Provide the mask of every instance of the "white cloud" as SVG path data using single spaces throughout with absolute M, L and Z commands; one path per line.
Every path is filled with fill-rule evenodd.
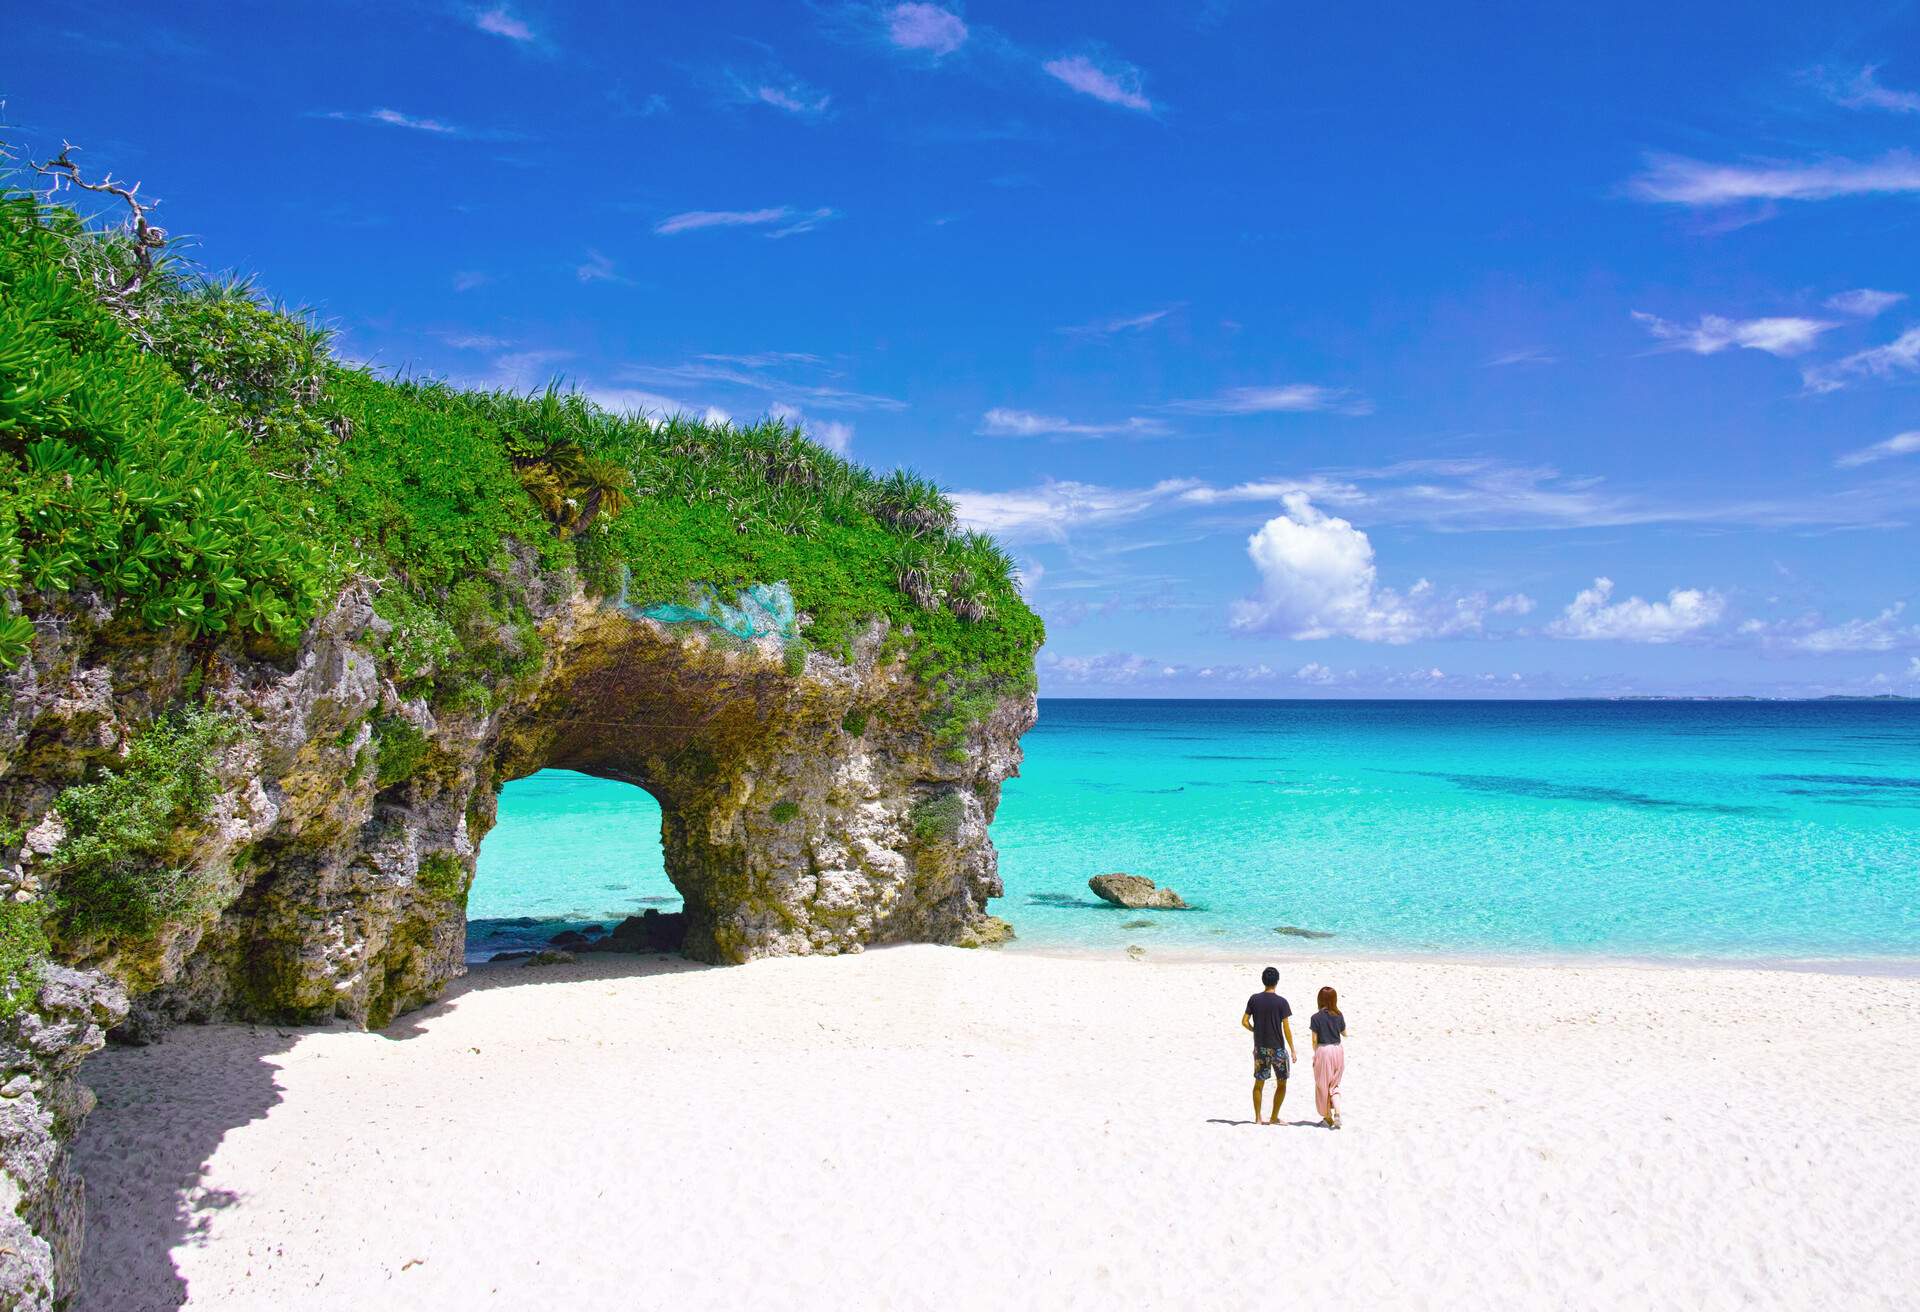
M 493 281 L 492 275 L 479 271 L 462 271 L 456 273 L 452 280 L 452 287 L 455 292 L 466 292 L 486 285 Z
M 1891 343 L 1854 353 L 1828 365 L 1808 368 L 1803 371 L 1803 384 L 1810 392 L 1823 393 L 1839 390 L 1860 377 L 1889 378 L 1901 373 L 1920 370 L 1920 328 L 1911 328 Z
M 659 384 L 688 383 L 734 388 L 769 394 L 788 405 L 802 400 L 828 410 L 905 410 L 906 403 L 895 398 L 856 392 L 827 384 L 799 381 L 773 371 L 784 365 L 817 366 L 818 358 L 800 353 L 770 353 L 759 356 L 705 356 L 694 362 L 671 366 L 631 365 L 620 370 L 622 380 Z M 728 367 L 736 361 L 746 367 Z
M 680 414 L 697 416 L 710 425 L 732 424 L 732 416 L 725 410 L 712 406 L 691 405 L 680 400 L 644 390 L 624 388 L 588 388 L 585 392 L 589 399 L 615 413 L 638 415 L 655 419 Z
M 958 518 L 965 527 L 982 530 L 1009 541 L 1060 541 L 1074 528 L 1135 518 L 1195 484 L 1191 480 L 1167 480 L 1142 490 L 1115 489 L 1075 482 L 1049 481 L 1033 488 L 1001 492 L 957 491 L 951 494 Z
M 527 391 L 544 385 L 554 377 L 553 366 L 571 355 L 569 351 L 549 349 L 530 349 L 496 356 L 492 361 L 492 372 L 487 381 L 488 386 L 513 391 Z
M 743 89 L 743 93 L 751 100 L 800 117 L 820 117 L 830 107 L 831 95 L 797 82 L 790 82 L 784 85 L 764 83 Z
M 1911 682 L 1920 682 L 1920 656 L 1911 657 L 1906 678 Z
M 1490 608 L 1493 614 L 1523 616 L 1531 613 L 1536 607 L 1534 599 L 1523 593 L 1514 593 L 1500 599 Z
M 1324 514 L 1300 491 L 1283 496 L 1284 513 L 1271 519 L 1249 539 L 1247 551 L 1261 577 L 1260 596 L 1233 604 L 1230 625 L 1243 633 L 1270 633 L 1302 640 L 1342 637 L 1396 644 L 1481 630 L 1488 602 L 1483 594 L 1442 598 L 1424 578 L 1403 594 L 1378 584 L 1374 553 L 1369 537 L 1346 520 Z
M 1691 327 L 1670 322 L 1652 314 L 1636 311 L 1631 316 L 1646 326 L 1653 336 L 1677 350 L 1685 350 L 1700 354 L 1714 354 L 1732 347 L 1753 349 L 1784 357 L 1803 353 L 1816 345 L 1820 334 L 1836 326 L 1833 322 L 1796 317 L 1771 317 L 1746 320 L 1734 320 L 1716 315 L 1702 315 L 1698 323 Z
M 854 431 L 851 424 L 837 421 L 812 419 L 796 408 L 786 404 L 775 402 L 768 411 L 774 418 L 779 419 L 802 431 L 809 438 L 838 455 L 845 457 L 850 456 Z
M 1920 645 L 1920 625 L 1901 625 L 1904 603 L 1897 603 L 1885 609 L 1872 619 L 1852 619 L 1836 625 L 1817 627 L 1804 632 L 1780 635 L 1777 643 L 1793 650 L 1817 654 L 1879 652 Z
M 977 432 L 987 436 L 1032 437 L 1038 436 L 1089 437 L 1116 435 L 1139 436 L 1161 436 L 1171 431 L 1164 422 L 1136 416 L 1119 422 L 1107 423 L 1075 422 L 1063 417 L 1045 415 L 1014 409 L 996 407 L 985 413 Z
M 1107 319 L 1088 324 L 1063 327 L 1057 330 L 1062 333 L 1075 336 L 1102 337 L 1130 331 L 1139 331 L 1151 326 L 1172 313 L 1176 305 L 1143 313 Z
M 462 127 L 437 119 L 418 117 L 385 107 L 364 112 L 332 111 L 319 116 L 336 121 L 366 123 L 400 128 L 434 135 L 455 136 L 468 135 Z
M 1485 362 L 1486 367 L 1506 367 L 1533 364 L 1552 364 L 1558 362 L 1558 357 L 1541 348 L 1521 348 L 1493 356 Z
M 1047 60 L 1043 65 L 1044 71 L 1074 90 L 1093 97 L 1105 103 L 1141 112 L 1152 112 L 1156 106 L 1143 94 L 1141 70 L 1128 62 L 1115 60 L 1103 66 L 1084 54 Z
M 1863 318 L 1872 318 L 1907 298 L 1905 294 L 1865 288 L 1838 293 L 1828 298 L 1824 303 L 1830 309 Z
M 1299 681 L 1320 686 L 1328 686 L 1337 682 L 1340 676 L 1331 668 L 1319 662 L 1310 662 L 1296 670 L 1293 677 Z
M 1836 466 L 1842 468 L 1855 468 L 1879 461 L 1904 455 L 1920 453 L 1920 429 L 1898 434 L 1891 438 L 1844 454 L 1835 460 Z
M 1213 397 L 1174 401 L 1162 407 L 1170 411 L 1195 414 L 1241 415 L 1288 412 L 1330 412 L 1354 415 L 1371 413 L 1372 403 L 1346 389 L 1333 389 L 1311 384 L 1290 384 L 1273 386 L 1231 388 Z
M 532 30 L 524 21 L 514 16 L 504 4 L 480 12 L 474 16 L 475 26 L 481 31 L 518 42 L 529 43 L 536 39 Z
M 834 209 L 824 207 L 810 211 L 798 211 L 788 205 L 747 211 L 688 211 L 669 216 L 656 223 L 653 230 L 656 235 L 668 236 L 711 228 L 754 227 L 776 227 L 766 236 L 781 237 L 807 231 L 838 215 Z
M 1560 618 L 1547 627 L 1547 634 L 1560 638 L 1661 644 L 1692 636 L 1720 621 L 1725 609 L 1725 601 L 1716 591 L 1693 589 L 1673 589 L 1665 602 L 1649 602 L 1635 595 L 1618 602 L 1610 601 L 1615 587 L 1610 578 L 1596 578 L 1593 587 L 1581 591 Z
M 1849 78 L 1841 80 L 1829 74 L 1822 77 L 1828 96 L 1837 103 L 1849 108 L 1871 108 L 1900 113 L 1920 113 L 1920 93 L 1883 86 L 1877 79 L 1878 65 L 1867 65 Z
M 575 273 L 579 281 L 584 284 L 596 282 L 616 282 L 625 281 L 617 272 L 611 259 L 599 251 L 589 249 L 586 260 L 576 267 Z
M 1906 151 L 1894 151 L 1874 161 L 1834 159 L 1811 163 L 1718 165 L 1676 156 L 1653 156 L 1647 169 L 1628 183 L 1628 191 L 1644 201 L 1692 206 L 1715 206 L 1766 200 L 1821 200 L 1860 195 L 1913 193 L 1920 190 L 1920 158 Z
M 893 6 L 886 14 L 888 38 L 899 49 L 922 52 L 938 57 L 954 53 L 968 40 L 969 30 L 959 15 L 938 5 L 927 3 L 904 3 Z
M 512 344 L 508 340 L 484 334 L 453 332 L 437 333 L 441 340 L 454 349 L 482 351 L 498 351 Z

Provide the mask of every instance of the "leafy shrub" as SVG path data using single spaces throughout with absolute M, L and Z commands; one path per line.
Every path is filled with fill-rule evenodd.
M 68 246 L 32 198 L 6 192 L 0 200 L 0 573 L 37 592 L 98 586 L 110 600 L 124 600 L 147 626 L 197 636 L 245 629 L 289 641 L 311 617 L 325 585 L 320 558 L 252 459 L 245 438 L 187 392 L 165 362 L 144 352 L 62 258 Z M 19 661 L 21 629 L 10 623 L 0 662 Z
M 54 802 L 68 831 L 51 859 L 59 935 L 73 939 L 105 935 L 145 936 L 195 904 L 199 891 L 199 873 L 174 863 L 177 831 L 203 817 L 216 792 L 215 753 L 238 736 L 239 727 L 224 715 L 191 706 L 157 721 L 135 739 L 122 766 L 103 770 L 96 781 L 67 788 Z
M 801 811 L 797 803 L 789 800 L 784 800 L 774 804 L 769 810 L 769 814 L 774 823 L 784 825 L 797 817 Z
M 448 853 L 433 853 L 423 858 L 419 864 L 417 883 L 421 889 L 439 901 L 458 901 L 464 897 L 467 887 L 467 866 L 459 857 Z
M 430 744 L 426 735 L 409 721 L 397 715 L 386 715 L 375 723 L 376 786 L 382 790 L 411 778 L 419 769 L 426 757 Z
M 952 842 L 957 840 L 965 813 L 965 804 L 961 793 L 950 791 L 922 799 L 915 804 L 911 812 L 912 834 L 920 843 Z
M 0 900 L 0 1020 L 12 1016 L 33 996 L 39 986 L 40 968 L 49 951 L 43 904 L 38 901 L 24 904 Z

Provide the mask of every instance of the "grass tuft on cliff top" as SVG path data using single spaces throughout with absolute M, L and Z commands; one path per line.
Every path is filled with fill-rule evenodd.
M 384 377 L 334 359 L 324 327 L 240 284 L 165 262 L 132 295 L 104 296 L 135 259 L 124 233 L 87 228 L 73 213 L 17 191 L 0 193 L 0 670 L 18 665 L 35 635 L 31 621 L 53 594 L 95 588 L 146 628 L 201 640 L 239 632 L 269 650 L 286 649 L 349 576 L 376 580 L 394 677 L 442 705 L 490 705 L 540 664 L 539 635 L 532 621 L 531 568 L 576 567 L 590 590 L 643 606 L 785 580 L 792 589 L 806 647 L 841 655 L 870 621 L 886 620 L 915 671 L 941 692 L 956 728 L 1002 693 L 1030 690 L 1042 626 L 1020 598 L 1011 559 L 992 539 L 957 529 L 952 504 L 935 485 L 903 470 L 884 476 L 835 456 L 776 419 L 741 425 L 612 413 L 557 385 L 531 394 L 460 390 L 434 380 Z

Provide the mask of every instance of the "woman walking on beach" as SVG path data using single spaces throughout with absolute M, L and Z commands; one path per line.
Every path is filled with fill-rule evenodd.
M 1333 1129 L 1340 1128 L 1339 1087 L 1344 1071 L 1344 1051 L 1342 1039 L 1346 1029 L 1345 1020 L 1339 1009 L 1336 990 L 1330 986 L 1320 988 L 1317 997 L 1318 1010 L 1310 1019 L 1313 1048 L 1316 1105 L 1324 1124 Z

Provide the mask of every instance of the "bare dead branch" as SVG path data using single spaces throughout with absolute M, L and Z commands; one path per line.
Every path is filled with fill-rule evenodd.
M 114 180 L 110 172 L 100 182 L 88 182 L 71 156 L 76 147 L 64 140 L 62 150 L 56 158 L 39 164 L 29 160 L 30 168 L 49 180 L 45 198 L 51 204 L 64 189 L 76 189 L 116 197 L 125 203 L 131 213 L 125 225 L 132 246 L 133 268 L 122 277 L 103 277 L 95 272 L 96 289 L 102 300 L 130 320 L 139 317 L 132 300 L 158 268 L 157 255 L 169 242 L 166 231 L 150 222 L 149 215 L 159 202 L 139 199 L 139 182 L 128 185 Z

